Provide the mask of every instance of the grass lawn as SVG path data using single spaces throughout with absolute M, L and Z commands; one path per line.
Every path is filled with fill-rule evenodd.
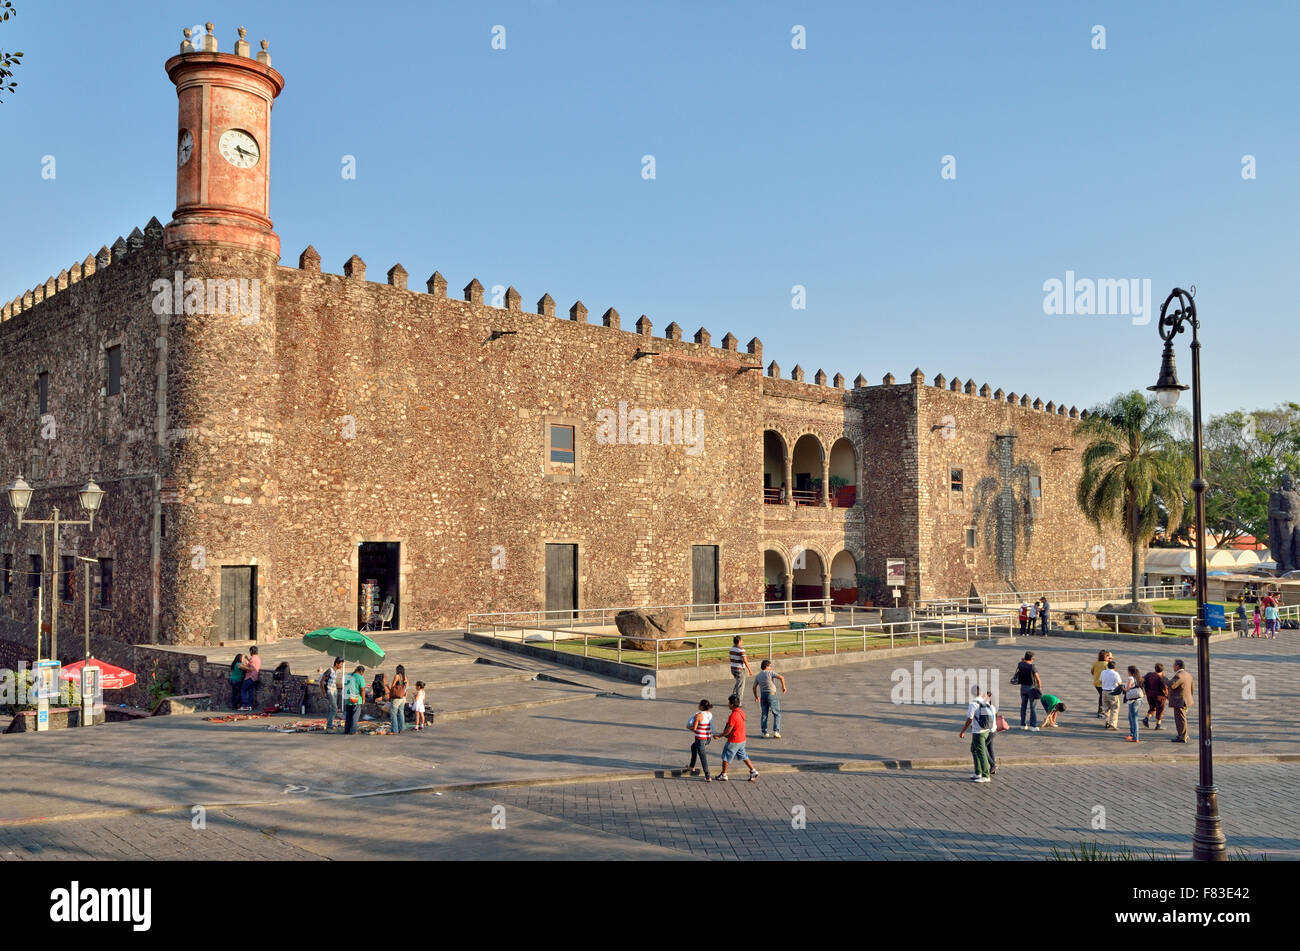
M 1178 614 L 1192 616 L 1196 615 L 1196 601 L 1192 599 L 1168 599 L 1148 603 L 1157 614 Z M 1212 604 L 1221 604 L 1229 613 L 1236 608 L 1232 606 L 1226 605 L 1222 602 L 1208 602 Z
M 830 628 L 803 630 L 781 630 L 771 632 L 771 656 L 796 655 L 807 654 L 829 653 L 838 646 L 840 652 L 862 649 L 862 635 L 842 630 L 834 639 Z M 768 632 L 749 630 L 735 632 L 743 635 L 751 666 L 757 672 L 760 660 L 769 655 Z M 723 663 L 729 659 L 730 637 L 712 637 L 701 642 L 700 663 Z M 670 652 L 660 651 L 660 668 L 690 666 L 696 663 L 695 642 L 688 632 L 686 649 Z M 587 642 L 587 656 L 618 662 L 617 637 L 591 636 Z M 622 653 L 622 663 L 654 667 L 655 655 L 653 651 L 630 650 L 625 647 Z M 582 655 L 585 647 L 581 639 L 556 641 L 556 649 L 561 652 Z M 890 648 L 890 639 L 886 636 L 867 636 L 867 649 Z M 916 645 L 917 635 L 899 633 L 894 640 L 894 646 Z M 938 644 L 942 639 L 939 634 L 922 634 L 920 644 Z M 950 634 L 945 639 L 951 641 L 957 638 Z

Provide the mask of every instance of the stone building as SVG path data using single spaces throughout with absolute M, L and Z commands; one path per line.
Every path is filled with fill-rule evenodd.
M 514 287 L 492 302 L 477 279 L 457 299 L 436 270 L 415 288 L 399 263 L 374 282 L 356 255 L 328 274 L 311 246 L 285 267 L 270 216 L 270 108 L 284 84 L 265 49 L 252 56 L 242 31 L 233 53 L 220 53 L 210 27 L 165 63 L 178 95 L 177 205 L 168 224 L 150 221 L 0 307 L 0 463 L 6 483 L 21 473 L 36 490 L 30 515 L 78 515 L 75 490 L 92 475 L 107 492 L 94 529 L 66 528 L 60 566 L 44 565 L 40 529 L 0 518 L 0 638 L 30 655 L 34 640 L 38 571 L 59 569 L 59 654 L 79 657 L 84 618 L 80 556 L 93 558 L 91 628 L 97 654 L 112 660 L 126 645 L 294 637 L 322 625 L 358 626 L 363 608 L 389 606 L 391 628 L 460 626 L 471 611 L 776 600 L 823 596 L 846 602 L 885 598 L 885 559 L 906 559 L 906 601 L 986 590 L 1124 583 L 1126 558 L 1097 555 L 1123 546 L 1086 525 L 1072 501 L 1079 465 L 1075 410 L 942 377 L 869 382 L 763 365 L 763 344 L 668 323 L 657 335 L 647 315 L 628 321 L 611 306 L 594 320 L 580 300 L 561 312 L 546 293 L 528 310 Z

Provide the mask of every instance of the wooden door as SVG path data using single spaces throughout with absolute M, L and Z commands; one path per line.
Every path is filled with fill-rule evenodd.
M 216 639 L 226 641 L 256 639 L 256 617 L 255 566 L 222 566 L 221 573 L 220 608 Z
M 545 591 L 547 619 L 551 621 L 571 621 L 578 606 L 577 591 L 577 544 L 546 544 Z
M 715 605 L 718 601 L 718 585 L 717 578 L 718 556 L 718 546 L 706 545 L 697 545 L 692 547 L 692 603 L 696 605 Z

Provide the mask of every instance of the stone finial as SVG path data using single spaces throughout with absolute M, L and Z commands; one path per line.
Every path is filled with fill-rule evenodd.
M 246 39 L 247 30 L 243 27 L 237 28 L 238 39 L 235 44 L 234 49 L 235 56 L 249 57 L 250 47 Z
M 1032 404 L 1032 408 L 1039 411 L 1043 409 L 1044 405 L 1040 398 L 1035 398 Z
M 404 290 L 407 289 L 408 279 L 408 273 L 400 263 L 397 263 L 387 271 L 387 283 L 391 286 Z
M 358 255 L 354 254 L 343 264 L 343 272 L 345 277 L 361 281 L 365 281 L 366 271 L 366 267 L 365 263 Z
M 615 308 L 610 307 L 602 316 L 602 322 L 603 326 L 615 329 L 620 329 L 620 316 Z
M 569 308 L 569 320 L 576 322 L 587 322 L 588 310 L 582 302 L 578 300 Z
M 83 278 L 95 273 L 97 260 L 96 256 L 88 254 L 82 262 L 82 274 Z M 107 253 L 105 248 L 103 253 Z
M 506 309 L 512 311 L 522 311 L 522 298 L 519 292 L 512 286 L 508 286 L 505 293 L 505 301 Z
M 299 257 L 298 268 L 305 271 L 310 271 L 319 273 L 321 269 L 321 257 L 314 247 L 315 246 L 309 244 L 301 253 Z
M 82 264 L 78 262 L 73 264 L 69 271 L 69 283 L 76 283 L 80 281 L 82 277 Z
M 935 376 L 933 380 L 933 386 L 939 389 L 944 389 L 947 383 L 946 377 L 941 373 Z
M 994 391 L 992 398 L 996 401 L 1005 402 L 1005 392 L 1000 388 Z
M 1008 393 L 1006 400 L 1008 404 L 1014 404 L 1018 403 L 1018 395 L 1013 391 Z
M 1050 414 L 1055 414 L 1056 405 L 1053 401 L 1049 401 L 1045 407 L 1046 412 Z
M 780 368 L 776 361 L 771 361 L 768 366 L 766 371 L 768 376 L 774 378 L 780 378 Z
M 0 321 L 7 321 L 10 317 L 10 304 L 6 302 L 0 308 Z
M 916 368 L 910 375 L 910 382 L 915 385 L 924 385 L 925 379 L 924 373 L 920 368 Z
M 665 328 L 665 339 L 676 341 L 681 341 L 682 337 L 682 330 L 678 324 L 674 321 Z
M 549 293 L 545 293 L 537 302 L 537 313 L 542 316 L 555 317 L 555 302 Z
M 950 381 L 949 388 L 950 392 L 961 392 L 962 388 L 962 384 L 960 379 L 955 377 Z
M 805 376 L 804 372 L 800 365 L 796 364 L 792 370 L 790 376 L 791 381 L 804 382 Z
M 55 278 L 55 291 L 66 289 L 69 283 L 69 272 L 63 268 Z
M 110 247 L 111 255 L 111 261 L 116 262 L 125 258 L 129 253 L 129 247 L 124 237 L 119 236 Z
M 426 282 L 426 286 L 428 293 L 440 298 L 445 298 L 447 290 L 447 281 L 436 269 Z
M 272 62 L 269 52 L 269 42 L 264 39 L 260 41 L 260 50 L 255 57 L 260 64 L 270 67 Z
M 45 288 L 43 284 L 38 284 L 32 291 L 33 299 L 33 303 L 37 303 L 42 302 L 45 298 Z
M 34 303 L 33 291 L 29 290 L 22 295 L 22 310 L 25 311 L 30 310 Z
M 111 262 L 111 252 L 107 246 L 103 245 L 96 255 L 95 260 L 98 267 L 107 267 Z
M 734 352 L 738 351 L 738 339 L 730 331 L 721 339 L 721 348 L 724 350 Z
M 763 345 L 759 338 L 755 337 L 750 339 L 747 345 L 747 353 L 757 356 L 760 362 L 763 354 Z
M 152 216 L 146 224 L 144 228 L 144 233 L 147 244 L 151 245 L 160 244 L 164 234 L 164 228 L 156 216 Z
M 1079 417 L 1081 420 L 1089 418 L 1090 412 L 1086 409 L 1079 412 Z
M 895 381 L 895 377 L 890 373 L 886 373 L 882 378 L 882 384 L 887 386 L 894 385 Z
M 833 384 L 835 388 L 843 390 L 846 386 L 846 379 L 842 373 L 837 372 L 833 378 Z
M 648 336 L 652 336 L 652 323 L 645 314 L 642 314 L 635 323 L 636 332 L 641 335 Z
M 191 39 L 192 35 L 192 31 L 189 27 L 183 28 L 183 39 L 180 45 L 180 53 L 185 53 L 194 52 L 195 48 Z
M 484 287 L 476 277 L 463 289 L 463 294 L 465 301 L 475 304 L 482 304 L 484 299 Z
M 972 379 L 969 379 L 965 385 L 964 392 L 968 395 L 975 395 L 977 392 L 977 388 Z
M 979 395 L 982 397 L 988 398 L 992 396 L 992 391 L 989 385 L 986 383 L 979 388 Z
M 827 385 L 828 380 L 828 376 L 823 369 L 819 368 L 814 375 L 814 383 L 817 385 L 823 386 Z
M 1067 409 L 1064 404 L 1060 404 L 1057 409 L 1057 415 L 1063 416 L 1067 416 Z
M 145 243 L 145 238 L 143 232 L 137 227 L 130 232 L 127 239 L 130 250 L 133 251 L 143 248 Z
M 701 327 L 696 332 L 694 336 L 694 343 L 704 346 L 711 346 L 711 335 L 705 328 Z
M 1020 405 L 1023 407 L 1030 407 L 1030 399 L 1028 395 L 1022 395 L 1020 399 Z
M 868 381 L 863 374 L 859 373 L 854 380 L 854 388 L 857 389 L 868 387 Z
M 1075 406 L 1071 406 L 1068 411 L 1069 418 L 1073 419 L 1077 419 L 1079 416 L 1079 412 Z
M 218 41 L 214 34 L 214 24 L 208 21 L 205 25 L 207 33 L 202 39 L 203 47 L 203 52 L 218 52 Z

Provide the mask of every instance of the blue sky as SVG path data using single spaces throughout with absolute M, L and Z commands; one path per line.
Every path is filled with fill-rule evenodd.
M 0 26 L 0 48 L 24 50 L 18 89 L 0 105 L 0 221 L 5 222 L 0 297 L 6 301 L 154 215 L 167 222 L 175 200 L 176 98 L 162 65 L 178 49 L 182 27 L 212 20 L 224 52 L 244 25 L 254 46 L 264 37 L 287 85 L 273 112 L 271 208 L 287 264 L 310 242 L 333 273 L 358 252 L 375 280 L 400 260 L 418 288 L 436 267 L 456 290 L 476 277 L 486 286 L 514 284 L 528 306 L 548 291 L 562 311 L 580 297 L 594 318 L 612 305 L 629 325 L 644 311 L 655 325 L 759 337 L 783 370 L 905 377 L 915 367 L 1082 407 L 1155 379 L 1161 351 L 1155 328 L 1121 317 L 1045 315 L 1043 282 L 1077 277 L 1150 279 L 1157 304 L 1173 286 L 1195 284 L 1203 325 L 1206 411 L 1261 407 L 1300 397 L 1293 367 L 1300 336 L 1288 286 L 1297 262 L 1300 142 L 1296 119 L 1300 4 L 1124 3 L 569 3 L 190 3 L 15 0 L 19 16 Z M 793 26 L 806 27 L 806 50 L 791 49 Z M 793 286 L 806 287 L 806 310 L 791 308 Z M 341 177 L 343 155 L 355 156 L 356 179 Z M 492 49 L 493 26 L 505 26 L 506 49 Z M 55 156 L 56 178 L 41 178 L 43 156 Z M 1105 26 L 1106 50 L 1093 49 L 1093 26 Z M 1244 155 L 1254 156 L 1257 178 L 1242 179 Z M 956 178 L 941 178 L 943 156 L 954 156 Z M 641 177 L 645 154 L 655 156 L 655 179 Z M 1190 375 L 1190 352 L 1180 340 L 1180 370 Z

